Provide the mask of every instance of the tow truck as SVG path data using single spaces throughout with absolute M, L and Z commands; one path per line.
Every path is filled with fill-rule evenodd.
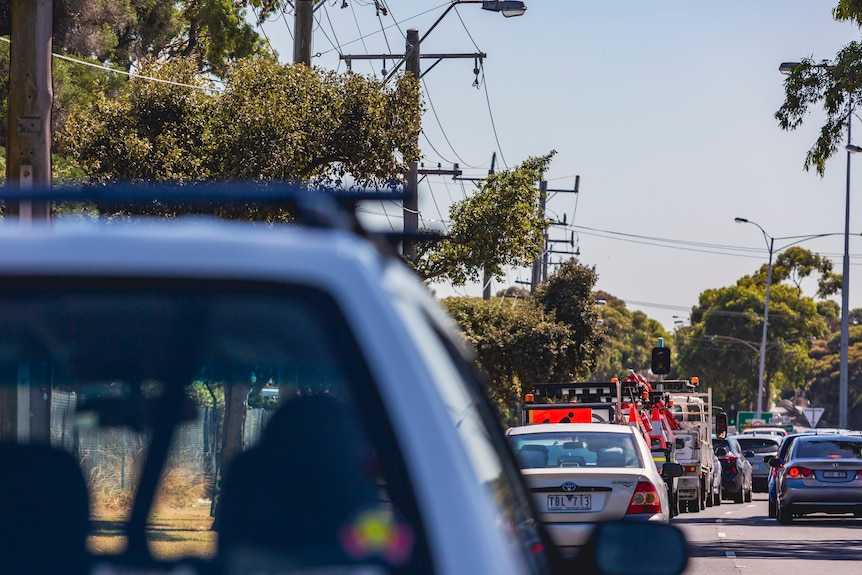
M 631 370 L 623 380 L 614 378 L 609 382 L 587 382 L 541 383 L 535 384 L 532 393 L 526 394 L 521 416 L 521 424 L 526 425 L 542 423 L 612 423 L 632 425 L 638 428 L 650 445 L 656 467 L 660 470 L 665 462 L 677 462 L 676 451 L 684 446 L 683 439 L 675 437 L 675 433 L 683 428 L 669 407 L 669 398 L 663 390 L 658 390 L 643 377 Z M 666 479 L 672 516 L 678 515 L 678 481 L 675 477 Z

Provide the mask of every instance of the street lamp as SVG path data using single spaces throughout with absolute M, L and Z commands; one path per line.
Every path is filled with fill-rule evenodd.
M 769 254 L 767 273 L 767 279 L 761 345 L 760 345 L 758 379 L 757 410 L 757 418 L 760 419 L 762 412 L 762 402 L 765 362 L 768 322 L 769 304 L 770 298 L 772 271 L 772 263 L 774 244 L 774 238 L 768 234 L 760 225 L 744 218 L 736 217 L 734 222 L 741 223 L 750 223 L 758 227 L 761 231 L 766 242 Z
M 527 10 L 525 3 L 521 1 L 511 0 L 487 0 L 482 2 L 482 9 L 501 13 L 505 17 L 515 17 L 523 15 Z
M 847 135 L 847 146 L 845 214 L 844 245 L 842 264 L 842 288 L 840 349 L 839 388 L 839 428 L 847 429 L 848 395 L 848 359 L 849 337 L 849 243 L 851 154 L 860 151 L 860 147 L 851 143 L 851 123 L 854 105 L 852 94 L 848 92 Z M 780 65 L 779 70 L 783 75 L 790 75 L 799 62 L 785 62 Z
M 804 236 L 796 236 L 772 237 L 758 224 L 745 218 L 737 217 L 733 220 L 738 223 L 746 223 L 754 225 L 761 231 L 766 242 L 769 255 L 768 259 L 765 304 L 760 352 L 758 384 L 757 412 L 759 417 L 762 411 L 762 400 L 764 377 L 766 343 L 767 339 L 769 306 L 771 287 L 773 253 L 811 239 L 835 235 L 831 233 L 819 234 Z M 776 250 L 773 243 L 777 240 L 795 240 L 780 247 Z M 847 234 L 845 229 L 845 239 Z

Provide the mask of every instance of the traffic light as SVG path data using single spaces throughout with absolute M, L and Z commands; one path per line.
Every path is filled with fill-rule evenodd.
M 671 352 L 669 347 L 656 347 L 652 349 L 651 368 L 652 373 L 658 375 L 664 375 L 670 373 L 671 369 Z

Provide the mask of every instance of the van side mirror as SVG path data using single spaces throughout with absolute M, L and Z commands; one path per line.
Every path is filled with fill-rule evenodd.
M 620 575 L 679 575 L 685 571 L 688 561 L 688 550 L 686 540 L 681 530 L 673 525 L 643 521 L 616 521 L 604 523 L 598 523 L 586 544 L 576 558 L 576 565 L 570 573 L 600 573 Z M 649 545 L 638 545 L 637 560 L 632 560 L 631 551 L 632 542 L 649 542 Z

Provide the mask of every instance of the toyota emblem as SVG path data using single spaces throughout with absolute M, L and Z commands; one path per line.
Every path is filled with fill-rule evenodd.
M 577 486 L 574 482 L 568 481 L 564 483 L 563 483 L 561 487 L 565 491 L 569 492 L 577 490 Z

